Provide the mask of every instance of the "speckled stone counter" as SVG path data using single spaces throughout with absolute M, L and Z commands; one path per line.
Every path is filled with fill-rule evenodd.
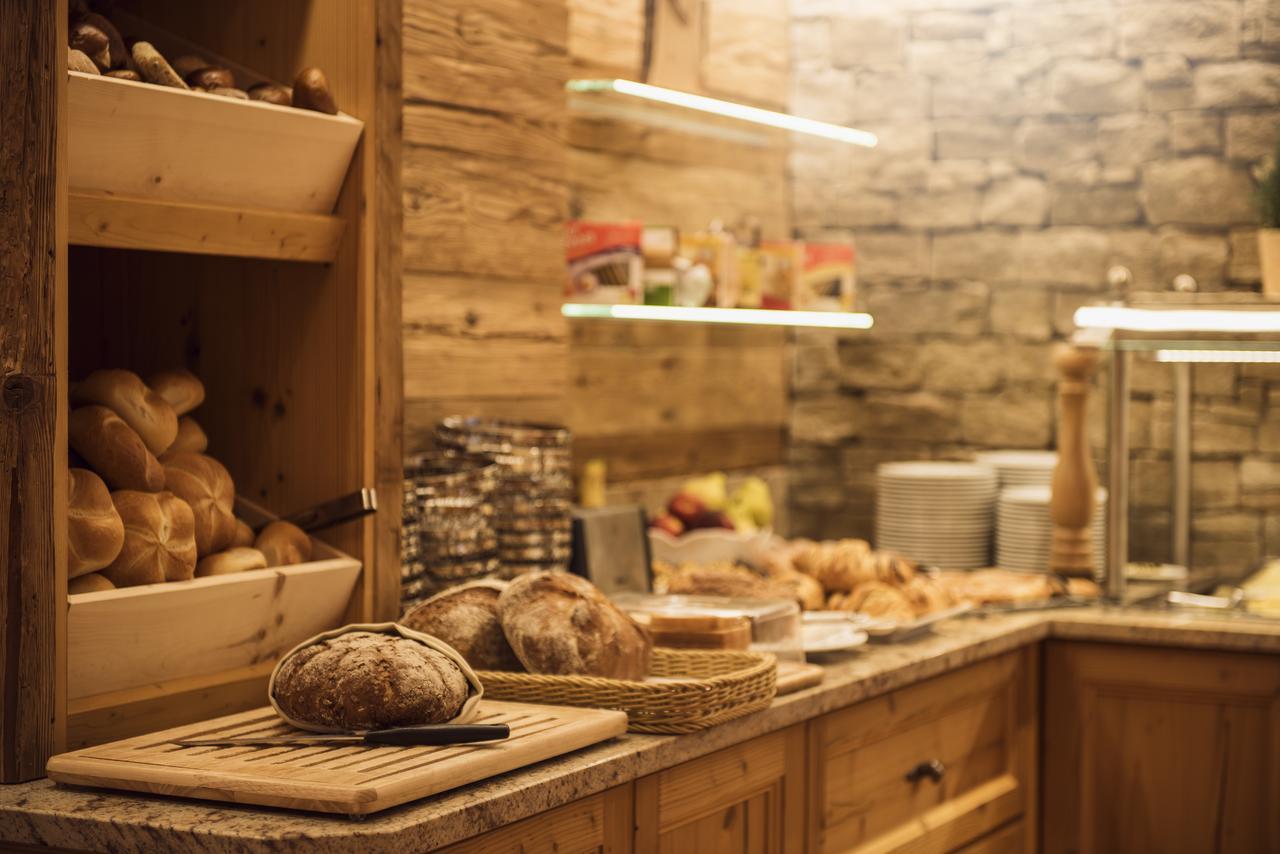
M 56 786 L 47 781 L 0 788 L 0 840 L 95 851 L 243 852 L 288 850 L 381 852 L 426 850 L 464 839 L 728 746 L 992 656 L 1049 638 L 1280 654 L 1280 622 L 1243 618 L 1213 618 L 1098 606 L 955 619 L 938 625 L 933 633 L 908 644 L 867 647 L 829 662 L 823 685 L 780 698 L 768 710 L 704 732 L 685 736 L 628 736 L 358 821 L 338 817 Z

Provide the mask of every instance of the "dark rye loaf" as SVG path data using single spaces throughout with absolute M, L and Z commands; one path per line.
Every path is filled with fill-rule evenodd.
M 447 722 L 458 716 L 470 693 L 469 681 L 457 664 L 443 653 L 413 639 L 368 631 L 352 631 L 310 643 L 293 651 L 279 665 L 272 684 L 273 698 L 279 712 L 296 723 L 316 728 L 355 731 Z

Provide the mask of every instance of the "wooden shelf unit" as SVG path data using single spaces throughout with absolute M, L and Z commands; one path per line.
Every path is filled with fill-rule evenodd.
M 309 262 L 332 262 L 337 258 L 347 221 L 341 216 L 309 214 L 197 204 L 188 204 L 74 191 L 68 196 L 68 242 L 72 245 Z
M 286 0 L 278 3 L 174 4 L 152 0 L 123 0 L 125 11 L 277 80 L 289 80 L 306 64 L 324 68 L 341 109 L 365 124 L 332 215 L 303 215 L 68 193 L 66 11 L 62 4 L 8 4 L 0 13 L 5 73 L 12 86 L 0 94 L 2 115 L 19 117 L 0 144 L 0 285 L 2 354 L 0 446 L 0 543 L 7 583 L 1 586 L 0 781 L 13 782 L 42 777 L 48 756 L 65 748 L 261 705 L 270 661 L 68 704 L 66 678 L 66 513 L 68 381 L 98 367 L 127 367 L 143 374 L 173 365 L 189 367 L 205 380 L 209 396 L 196 414 L 210 437 L 210 452 L 227 464 L 241 494 L 280 514 L 362 487 L 373 487 L 394 499 L 401 491 L 400 182 L 400 0 L 356 4 L 337 0 Z M 359 620 L 390 619 L 397 612 L 399 514 L 393 510 L 321 533 L 323 539 L 364 564 L 346 616 Z

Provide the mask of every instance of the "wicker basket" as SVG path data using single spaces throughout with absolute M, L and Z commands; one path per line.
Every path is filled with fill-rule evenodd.
M 649 671 L 654 681 L 634 681 L 586 676 L 566 676 L 489 671 L 478 671 L 487 698 L 542 704 L 617 709 L 628 713 L 630 733 L 682 734 L 705 729 L 768 707 L 776 693 L 776 660 L 771 654 L 739 651 L 702 651 L 655 648 Z

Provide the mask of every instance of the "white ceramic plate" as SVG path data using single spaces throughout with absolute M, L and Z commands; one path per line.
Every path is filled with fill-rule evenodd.
M 841 621 L 818 622 L 805 621 L 802 627 L 803 648 L 806 654 L 826 654 L 851 650 L 866 644 L 868 640 L 868 634 L 853 622 L 846 619 Z

